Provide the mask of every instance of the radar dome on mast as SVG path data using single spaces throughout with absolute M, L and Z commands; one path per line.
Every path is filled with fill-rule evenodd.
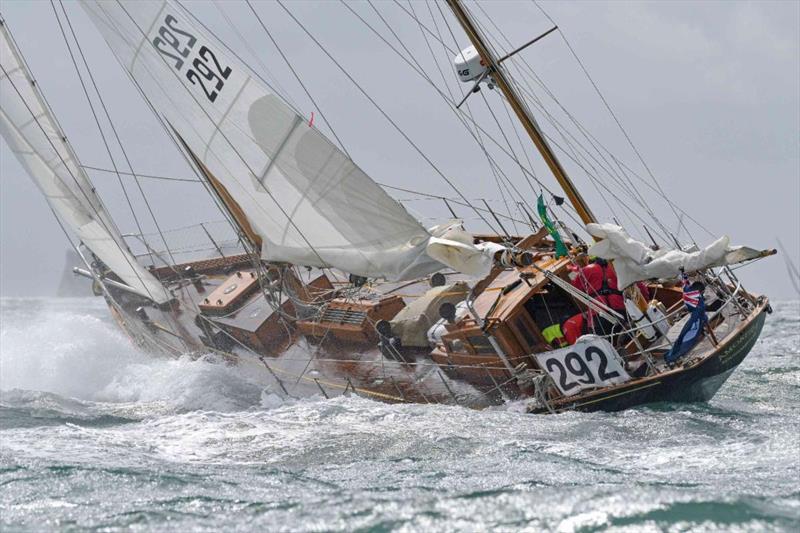
M 454 58 L 454 63 L 461 82 L 467 83 L 470 82 L 476 82 L 476 86 L 481 82 L 485 81 L 490 89 L 494 89 L 494 81 L 488 74 L 489 69 L 473 45 L 461 50 Z

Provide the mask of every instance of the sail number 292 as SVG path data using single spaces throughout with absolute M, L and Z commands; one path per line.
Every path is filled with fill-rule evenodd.
M 561 389 L 567 391 L 581 385 L 589 385 L 602 384 L 621 375 L 616 371 L 608 371 L 608 357 L 603 351 L 596 347 L 590 345 L 582 356 L 575 352 L 569 352 L 561 361 L 557 358 L 546 359 L 545 367 L 552 375 L 556 375 Z M 588 364 L 593 360 L 596 355 L 599 365 L 595 374 Z
M 607 340 L 600 337 L 587 335 L 581 338 L 572 346 L 548 352 L 539 353 L 534 355 L 538 363 L 553 379 L 555 385 L 565 395 L 573 394 L 581 390 L 607 386 L 628 381 L 630 378 L 624 368 L 618 354 L 614 348 Z
M 215 102 L 220 91 L 224 88 L 225 82 L 232 73 L 231 67 L 223 66 L 212 51 L 204 45 L 197 46 L 198 38 L 184 29 L 178 27 L 178 20 L 173 16 L 168 14 L 157 31 L 158 35 L 152 39 L 152 43 L 156 50 L 167 58 L 177 71 L 183 73 L 188 80 L 194 85 L 199 85 L 210 102 Z

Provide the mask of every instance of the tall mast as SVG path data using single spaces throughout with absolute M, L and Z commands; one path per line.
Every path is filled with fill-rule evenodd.
M 461 0 L 446 0 L 449 6 L 484 62 L 490 70 L 490 74 L 510 104 L 515 113 L 534 143 L 580 217 L 585 224 L 596 222 L 594 215 L 558 160 L 528 109 L 521 100 L 514 87 L 509 83 L 501 66 L 492 52 L 486 44 L 482 35 L 474 23 L 472 17 L 463 7 Z

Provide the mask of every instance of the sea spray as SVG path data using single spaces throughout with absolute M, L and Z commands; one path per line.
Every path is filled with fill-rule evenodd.
M 524 415 L 516 406 L 480 411 L 441 405 L 387 405 L 355 396 L 284 401 L 265 390 L 259 380 L 232 366 L 203 357 L 172 359 L 139 353 L 116 330 L 99 300 L 80 303 L 3 301 L 1 373 L 11 361 L 17 369 L 3 380 L 0 434 L 0 529 L 37 531 L 82 528 L 215 531 L 222 530 L 514 530 L 519 529 L 575 531 L 612 527 L 617 529 L 796 530 L 800 524 L 800 450 L 798 446 L 800 395 L 800 315 L 796 304 L 776 304 L 761 341 L 710 404 L 659 404 L 617 413 L 568 413 L 551 416 Z M 96 372 L 66 374 L 36 383 L 31 376 L 48 367 L 45 349 L 65 368 L 88 363 Z M 44 334 L 40 322 L 55 321 L 57 333 Z M 83 345 L 73 340 L 80 325 Z
M 162 413 L 166 410 L 179 411 L 203 409 L 219 411 L 232 411 L 260 405 L 264 385 L 258 381 L 260 376 L 250 376 L 237 366 L 224 363 L 219 357 L 208 354 L 186 355 L 178 358 L 141 352 L 107 317 L 102 300 L 71 299 L 46 305 L 42 301 L 4 300 L 0 346 L 0 391 L 22 390 L 45 392 L 72 399 L 115 404 L 148 403 Z

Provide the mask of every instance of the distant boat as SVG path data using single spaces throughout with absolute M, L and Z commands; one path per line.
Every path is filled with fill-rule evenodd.
M 533 115 L 534 105 L 510 67 L 518 53 L 555 29 L 500 57 L 470 5 L 454 0 L 445 3 L 471 45 L 455 55 L 455 71 L 470 88 L 459 102 L 448 98 L 448 106 L 457 114 L 470 96 L 485 88 L 515 115 L 567 197 L 540 195 L 535 215 L 520 191 L 497 189 L 506 201 L 516 206 L 528 231 L 517 236 L 503 227 L 512 217 L 461 196 L 455 200 L 498 228 L 497 233 L 469 234 L 445 198 L 443 223 L 427 229 L 306 118 L 298 114 L 179 3 L 124 0 L 112 3 L 84 0 L 81 4 L 179 151 L 189 162 L 226 220 L 175 230 L 168 235 L 200 235 L 204 244 L 171 246 L 164 232 L 122 236 L 59 125 L 5 23 L 2 29 L 2 136 L 40 188 L 60 222 L 79 240 L 76 249 L 84 265 L 75 272 L 94 281 L 120 326 L 142 348 L 175 354 L 211 352 L 264 376 L 275 394 L 293 396 L 357 394 L 390 402 L 448 403 L 477 407 L 524 399 L 529 411 L 539 413 L 569 410 L 619 410 L 654 401 L 704 401 L 710 399 L 752 348 L 770 311 L 768 298 L 747 292 L 728 266 L 765 257 L 775 251 L 730 246 L 725 237 L 702 249 L 634 241 L 618 224 L 599 224 Z M 613 263 L 619 287 L 610 287 L 606 271 L 600 291 L 582 290 L 570 278 L 584 276 L 587 256 L 598 256 Z M 570 345 L 563 331 L 570 316 L 584 317 L 584 333 Z M 574 211 L 573 221 L 559 219 L 554 208 L 563 204 Z M 646 204 L 644 223 L 664 228 Z M 72 29 L 65 9 L 56 15 L 62 28 Z M 432 28 L 419 24 L 425 40 L 436 35 Z M 612 295 L 625 302 L 625 309 L 611 307 Z M 581 232 L 596 239 L 592 246 L 582 244 Z
M 800 271 L 793 261 L 780 239 L 776 237 L 777 242 L 785 263 L 787 274 L 798 298 L 800 298 Z

